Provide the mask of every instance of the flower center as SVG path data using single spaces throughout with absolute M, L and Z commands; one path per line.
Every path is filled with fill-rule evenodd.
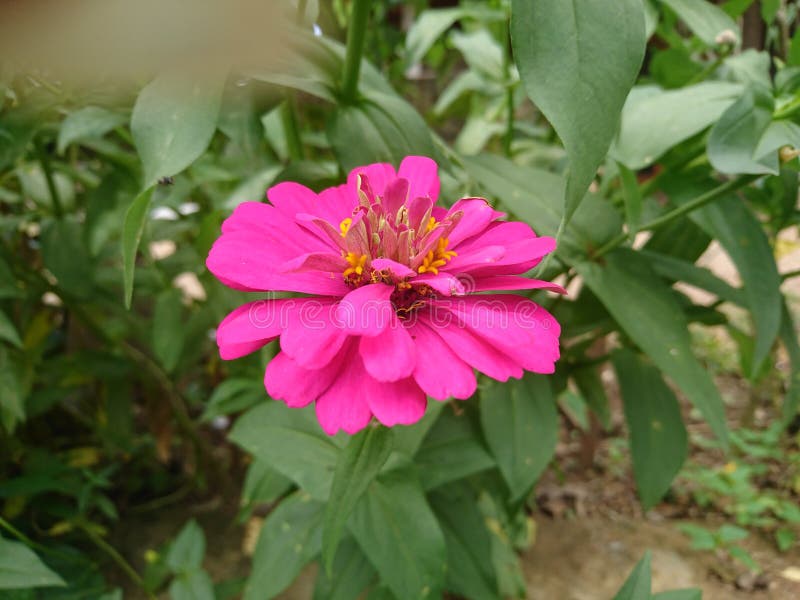
M 434 295 L 434 291 L 427 285 L 412 286 L 409 282 L 401 282 L 396 285 L 395 291 L 390 295 L 390 300 L 399 319 L 408 319 L 412 313 L 426 304 Z
M 438 275 L 438 269 L 442 267 L 455 256 L 457 256 L 456 252 L 447 250 L 449 243 L 449 239 L 445 238 L 440 238 L 437 243 L 437 247 L 433 250 L 429 251 L 423 260 L 422 264 L 417 269 L 418 273 L 422 274 L 428 272 Z

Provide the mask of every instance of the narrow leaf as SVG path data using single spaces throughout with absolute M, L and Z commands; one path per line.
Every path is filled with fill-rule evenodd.
M 613 600 L 650 600 L 651 594 L 651 556 L 649 551 L 648 551 L 631 573 L 623 586 L 615 596 Z
M 705 0 L 661 0 L 662 3 L 670 7 L 687 26 L 708 46 L 718 46 L 717 38 L 723 32 L 730 31 L 738 40 L 740 36 L 739 29 L 735 21 L 719 7 Z
M 22 348 L 22 341 L 15 326 L 4 312 L 0 309 L 0 339 L 9 342 L 18 348 Z
M 656 368 L 646 363 L 629 350 L 618 350 L 612 357 L 623 399 L 625 416 L 630 433 L 634 473 L 641 502 L 644 510 L 649 510 L 665 495 L 687 456 L 687 435 L 677 399 L 672 391 L 667 386 Z
M 566 190 L 564 219 L 568 222 L 586 192 L 616 133 L 623 104 L 638 74 L 644 55 L 646 41 L 644 11 L 641 0 L 618 0 L 610 3 L 591 0 L 512 0 L 511 34 L 514 56 L 528 95 L 552 125 L 564 143 L 570 162 L 570 172 Z
M 637 180 L 636 174 L 621 163 L 617 163 L 620 173 L 620 177 L 622 185 L 623 197 L 629 238 L 633 240 L 637 234 L 641 220 L 642 210 L 642 199 Z
M 140 193 L 127 210 L 124 221 L 122 235 L 123 274 L 124 282 L 124 298 L 126 308 L 130 308 L 132 299 L 136 255 L 142 236 L 154 188 L 151 187 Z
M 391 429 L 379 426 L 370 427 L 353 437 L 340 454 L 333 480 L 330 497 L 326 505 L 323 527 L 322 550 L 322 559 L 326 570 L 330 575 L 337 548 L 343 532 L 345 524 L 356 504 L 388 458 L 392 450 L 393 442 Z

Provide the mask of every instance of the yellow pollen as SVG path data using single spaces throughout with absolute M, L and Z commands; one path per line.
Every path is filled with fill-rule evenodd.
M 367 258 L 367 255 L 359 255 L 352 252 L 348 252 L 345 257 L 345 259 L 350 266 L 343 273 L 345 278 L 346 278 L 354 274 L 360 276 L 363 274 Z
M 433 230 L 434 228 L 437 224 L 435 217 L 430 217 L 428 224 L 427 224 L 425 232 L 427 233 Z
M 456 252 L 447 250 L 449 239 L 445 238 L 439 238 L 436 249 L 429 251 L 423 260 L 423 262 L 418 268 L 418 273 L 422 274 L 428 272 L 438 275 L 439 269 L 447 264 L 453 257 L 457 256 Z
M 346 218 L 342 220 L 339 226 L 341 236 L 344 237 L 346 236 L 352 224 L 352 218 Z

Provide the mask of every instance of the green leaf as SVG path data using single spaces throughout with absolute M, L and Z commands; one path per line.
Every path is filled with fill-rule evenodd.
M 62 155 L 66 148 L 73 143 L 88 139 L 102 137 L 111 130 L 126 123 L 126 118 L 122 115 L 100 107 L 92 106 L 87 106 L 69 114 L 61 124 L 57 140 L 57 152 Z
M 615 596 L 613 600 L 650 600 L 651 596 L 651 556 L 649 550 L 631 573 L 623 586 Z
M 724 408 L 720 395 L 707 371 L 701 366 L 693 354 L 686 318 L 668 287 L 654 272 L 646 260 L 635 252 L 627 249 L 618 249 L 604 257 L 604 264 L 592 263 L 580 263 L 575 266 L 586 284 L 600 299 L 625 332 L 651 357 L 658 367 L 676 383 L 701 412 L 718 438 L 727 446 L 727 433 Z
M 330 575 L 337 548 L 347 520 L 359 500 L 387 460 L 392 450 L 393 442 L 391 429 L 381 426 L 369 427 L 351 438 L 347 446 L 340 452 L 332 484 L 330 497 L 326 505 L 323 527 L 322 550 L 322 560 L 326 570 Z
M 170 289 L 163 292 L 157 297 L 153 315 L 152 328 L 152 340 L 153 352 L 167 373 L 172 373 L 179 361 L 183 350 L 186 330 L 183 317 L 182 294 L 178 289 Z
M 164 74 L 155 79 L 142 90 L 136 100 L 131 118 L 131 130 L 136 147 L 144 167 L 144 188 L 148 188 L 157 182 L 159 178 L 178 174 L 198 158 L 206 149 L 214 134 L 221 105 L 225 77 L 215 77 L 209 82 L 202 83 L 180 76 Z
M 32 140 L 41 122 L 40 116 L 26 107 L 21 107 L 15 109 L 5 110 L 0 113 L 0 171 L 4 171 L 11 166 L 21 157 Z
M 740 84 L 721 82 L 706 82 L 676 90 L 665 91 L 655 86 L 638 86 L 633 89 L 623 108 L 619 133 L 610 152 L 612 156 L 632 170 L 639 170 L 652 164 L 671 148 L 704 130 L 717 121 L 726 109 L 737 100 L 743 89 Z
M 290 408 L 279 402 L 268 402 L 255 407 L 239 418 L 229 436 L 231 440 L 266 463 L 272 468 L 293 480 L 314 498 L 323 501 L 328 499 L 339 451 L 339 444 L 323 433 L 318 424 L 312 408 L 303 410 Z
M 248 409 L 262 402 L 266 401 L 267 397 L 264 388 L 263 382 L 253 378 L 230 378 L 219 384 L 214 390 L 209 399 L 201 420 L 207 422 L 220 415 L 228 415 Z
M 597 368 L 591 367 L 583 367 L 573 370 L 572 376 L 581 394 L 582 398 L 598 418 L 603 427 L 607 430 L 611 425 L 611 415 L 609 405 L 609 401 Z
M 741 289 L 735 288 L 712 273 L 709 269 L 697 266 L 693 263 L 656 252 L 644 249 L 639 252 L 648 260 L 653 268 L 660 276 L 673 281 L 681 281 L 709 292 L 715 295 L 721 300 L 743 306 L 745 305 L 744 295 Z
M 9 351 L 4 346 L 0 346 L 0 421 L 7 432 L 12 433 L 18 423 L 25 420 L 25 402 L 28 391 L 23 381 L 24 373 L 21 364 L 14 359 Z
M 375 91 L 371 91 L 366 99 L 361 104 L 341 106 L 336 110 L 328 124 L 327 135 L 337 159 L 346 172 L 358 166 L 383 161 L 398 165 L 405 156 L 418 154 L 436 158 L 439 154 L 434 146 L 427 124 L 411 105 L 399 97 Z
M 528 95 L 552 125 L 563 142 L 570 160 L 570 173 L 566 189 L 564 218 L 568 222 L 586 192 L 616 133 L 623 104 L 638 74 L 644 55 L 646 41 L 643 3 L 639 0 L 620 0 L 610 3 L 587 0 L 512 0 L 511 34 L 514 56 Z
M 254 553 L 252 571 L 245 589 L 244 600 L 261 600 L 274 597 L 288 587 L 304 567 L 320 552 L 323 514 L 323 505 L 311 499 L 309 495 L 303 492 L 297 492 L 282 502 L 264 521 Z
M 619 169 L 622 186 L 624 204 L 629 237 L 633 241 L 639 228 L 641 220 L 642 210 L 642 199 L 637 179 L 636 174 L 621 163 L 616 163 Z
M 204 570 L 196 569 L 181 574 L 174 578 L 169 588 L 169 595 L 171 600 L 215 600 L 214 588 L 213 583 L 208 574 Z
M 420 478 L 424 489 L 429 490 L 493 467 L 495 463 L 480 441 L 480 435 L 467 416 L 458 416 L 451 410 L 446 410 L 434 424 L 418 451 L 414 461 L 420 471 Z
M 194 570 L 200 568 L 205 554 L 205 537 L 202 530 L 195 520 L 189 520 L 170 545 L 166 558 L 166 563 L 174 573 L 179 573 Z
M 381 579 L 397 597 L 402 599 L 439 598 L 443 588 L 445 572 L 445 540 L 437 521 L 426 501 L 424 493 L 413 471 L 406 469 L 399 469 L 383 474 L 374 481 L 356 507 L 349 524 L 350 529 L 361 548 L 378 572 Z
M 10 541 L 0 537 L 0 589 L 22 589 L 66 585 L 60 576 L 47 567 L 38 557 L 35 553 L 22 543 Z
M 507 17 L 504 11 L 488 9 L 477 5 L 469 6 L 427 10 L 421 13 L 407 32 L 405 44 L 405 65 L 409 67 L 421 61 L 430 48 L 440 39 L 444 33 L 458 21 L 467 18 L 475 18 L 484 23 L 503 20 Z
M 558 435 L 558 418 L 555 401 L 548 378 L 527 373 L 522 380 L 510 380 L 506 383 L 491 382 L 481 394 L 480 410 L 482 427 L 488 444 L 510 489 L 512 501 L 519 500 L 527 494 L 547 466 L 554 454 Z
M 0 309 L 0 339 L 7 341 L 20 349 L 22 346 L 22 341 L 15 326 L 4 312 Z
M 342 541 L 333 564 L 333 576 L 329 577 L 321 568 L 316 581 L 313 600 L 353 600 L 361 597 L 362 592 L 376 577 L 375 571 L 367 558 L 352 538 L 348 537 Z
M 630 433 L 634 473 L 643 509 L 647 511 L 660 501 L 666 493 L 686 458 L 688 450 L 687 435 L 677 399 L 672 391 L 664 382 L 657 369 L 643 361 L 629 350 L 618 350 L 612 357 L 621 391 L 626 419 Z
M 714 168 L 725 173 L 779 174 L 779 159 L 776 147 L 761 154 L 759 144 L 772 120 L 772 113 L 774 109 L 774 101 L 770 92 L 758 86 L 748 88 L 739 100 L 728 108 L 711 130 L 708 142 L 708 158 Z
M 661 0 L 662 4 L 669 6 L 692 31 L 699 38 L 708 46 L 718 46 L 716 39 L 721 32 L 729 31 L 735 35 L 740 40 L 739 29 L 735 21 L 719 7 L 705 0 Z
M 154 188 L 151 187 L 140 193 L 134 200 L 126 212 L 122 232 L 122 246 L 124 293 L 125 304 L 126 308 L 130 308 L 132 299 L 136 256 L 143 232 Z
M 21 290 L 18 286 L 16 279 L 7 262 L 0 257 L 0 299 L 15 298 L 19 297 L 23 295 Z
M 496 600 L 498 596 L 496 576 L 492 568 L 491 541 L 484 518 L 477 504 L 474 494 L 469 485 L 462 484 L 441 488 L 432 494 L 430 501 L 444 534 L 447 551 L 447 579 L 446 586 L 448 590 L 472 600 Z

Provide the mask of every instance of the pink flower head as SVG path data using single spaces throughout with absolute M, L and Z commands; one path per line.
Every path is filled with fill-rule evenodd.
M 240 204 L 226 221 L 207 259 L 208 268 L 223 283 L 238 290 L 296 292 L 304 297 L 259 300 L 241 306 L 228 315 L 219 326 L 216 337 L 222 359 L 237 359 L 280 337 L 280 352 L 266 365 L 265 384 L 268 394 L 294 408 L 314 402 L 321 427 L 331 436 L 341 429 L 351 435 L 365 427 L 373 417 L 386 426 L 415 423 L 424 415 L 428 396 L 438 400 L 470 398 L 476 388 L 475 369 L 499 381 L 521 377 L 524 370 L 551 374 L 559 354 L 560 326 L 547 311 L 521 295 L 479 292 L 542 289 L 564 293 L 558 285 L 520 276 L 555 248 L 554 238 L 538 237 L 526 223 L 501 221 L 504 216 L 481 198 L 460 199 L 449 210 L 435 205 L 440 187 L 435 161 L 424 157 L 406 157 L 397 171 L 390 164 L 375 164 L 353 170 L 345 184 L 316 193 L 298 183 L 280 183 L 267 191 L 269 203 L 247 202 Z

